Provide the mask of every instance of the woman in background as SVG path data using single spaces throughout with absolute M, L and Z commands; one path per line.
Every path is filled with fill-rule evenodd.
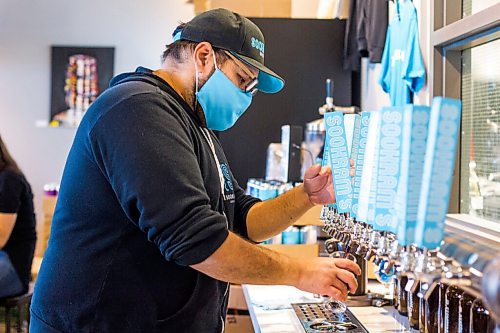
M 9 153 L 3 141 L 0 136 L 0 298 L 22 294 L 27 291 L 31 275 L 31 266 L 33 258 L 36 240 L 36 223 L 33 204 L 33 195 L 29 184 L 14 160 Z

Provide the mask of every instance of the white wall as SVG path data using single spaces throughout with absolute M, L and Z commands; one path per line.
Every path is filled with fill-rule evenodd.
M 165 44 L 171 42 L 171 33 L 180 21 L 188 21 L 194 14 L 193 6 L 185 4 L 185 0 L 92 0 L 78 1 L 56 0 L 0 0 L 0 133 L 31 184 L 34 192 L 38 221 L 41 221 L 41 203 L 43 184 L 50 182 L 60 182 L 65 161 L 75 133 L 75 129 L 49 128 L 39 128 L 35 126 L 35 121 L 48 119 L 50 111 L 50 45 L 95 46 L 115 46 L 114 74 L 133 70 L 140 65 L 152 68 L 159 68 L 161 54 Z

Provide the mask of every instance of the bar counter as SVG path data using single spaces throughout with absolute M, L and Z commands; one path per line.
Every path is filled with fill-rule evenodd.
M 254 329 L 256 333 L 286 333 L 305 332 L 300 322 L 290 305 L 291 303 L 314 302 L 321 302 L 321 299 L 313 297 L 313 294 L 301 291 L 293 287 L 287 286 L 275 286 L 243 285 L 243 291 Z M 411 332 L 408 328 L 407 318 L 400 316 L 392 306 L 378 307 L 369 306 L 365 307 L 348 307 L 356 317 L 370 333 L 381 333 L 389 332 L 394 333 Z M 370 283 L 368 290 L 379 293 L 385 289 L 381 286 Z

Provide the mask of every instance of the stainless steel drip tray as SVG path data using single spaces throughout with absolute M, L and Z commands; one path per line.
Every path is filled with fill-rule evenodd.
M 303 327 L 307 333 L 330 332 L 369 333 L 366 329 L 347 308 L 346 313 L 335 314 L 330 311 L 322 309 L 322 303 L 296 303 L 291 305 Z

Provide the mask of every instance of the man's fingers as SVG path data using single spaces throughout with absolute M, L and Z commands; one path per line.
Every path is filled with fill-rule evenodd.
M 340 279 L 338 278 L 337 278 L 333 280 L 332 285 L 334 287 L 341 292 L 343 296 L 347 296 L 347 294 L 349 290 L 348 288 L 349 286 Z
M 317 176 L 320 172 L 322 168 L 320 164 L 316 164 L 307 169 L 304 175 L 304 179 L 311 179 Z
M 335 265 L 340 268 L 348 270 L 357 275 L 359 275 L 361 274 L 361 270 L 359 266 L 354 262 L 348 259 L 344 259 L 342 258 L 340 259 L 335 259 Z
M 341 291 L 333 286 L 330 286 L 327 290 L 327 295 L 337 300 L 345 302 L 346 300 L 347 302 L 347 294 L 343 294 Z
M 345 270 L 341 270 L 337 275 L 340 280 L 347 284 L 351 293 L 355 292 L 358 286 L 358 284 L 355 276 L 352 272 Z

